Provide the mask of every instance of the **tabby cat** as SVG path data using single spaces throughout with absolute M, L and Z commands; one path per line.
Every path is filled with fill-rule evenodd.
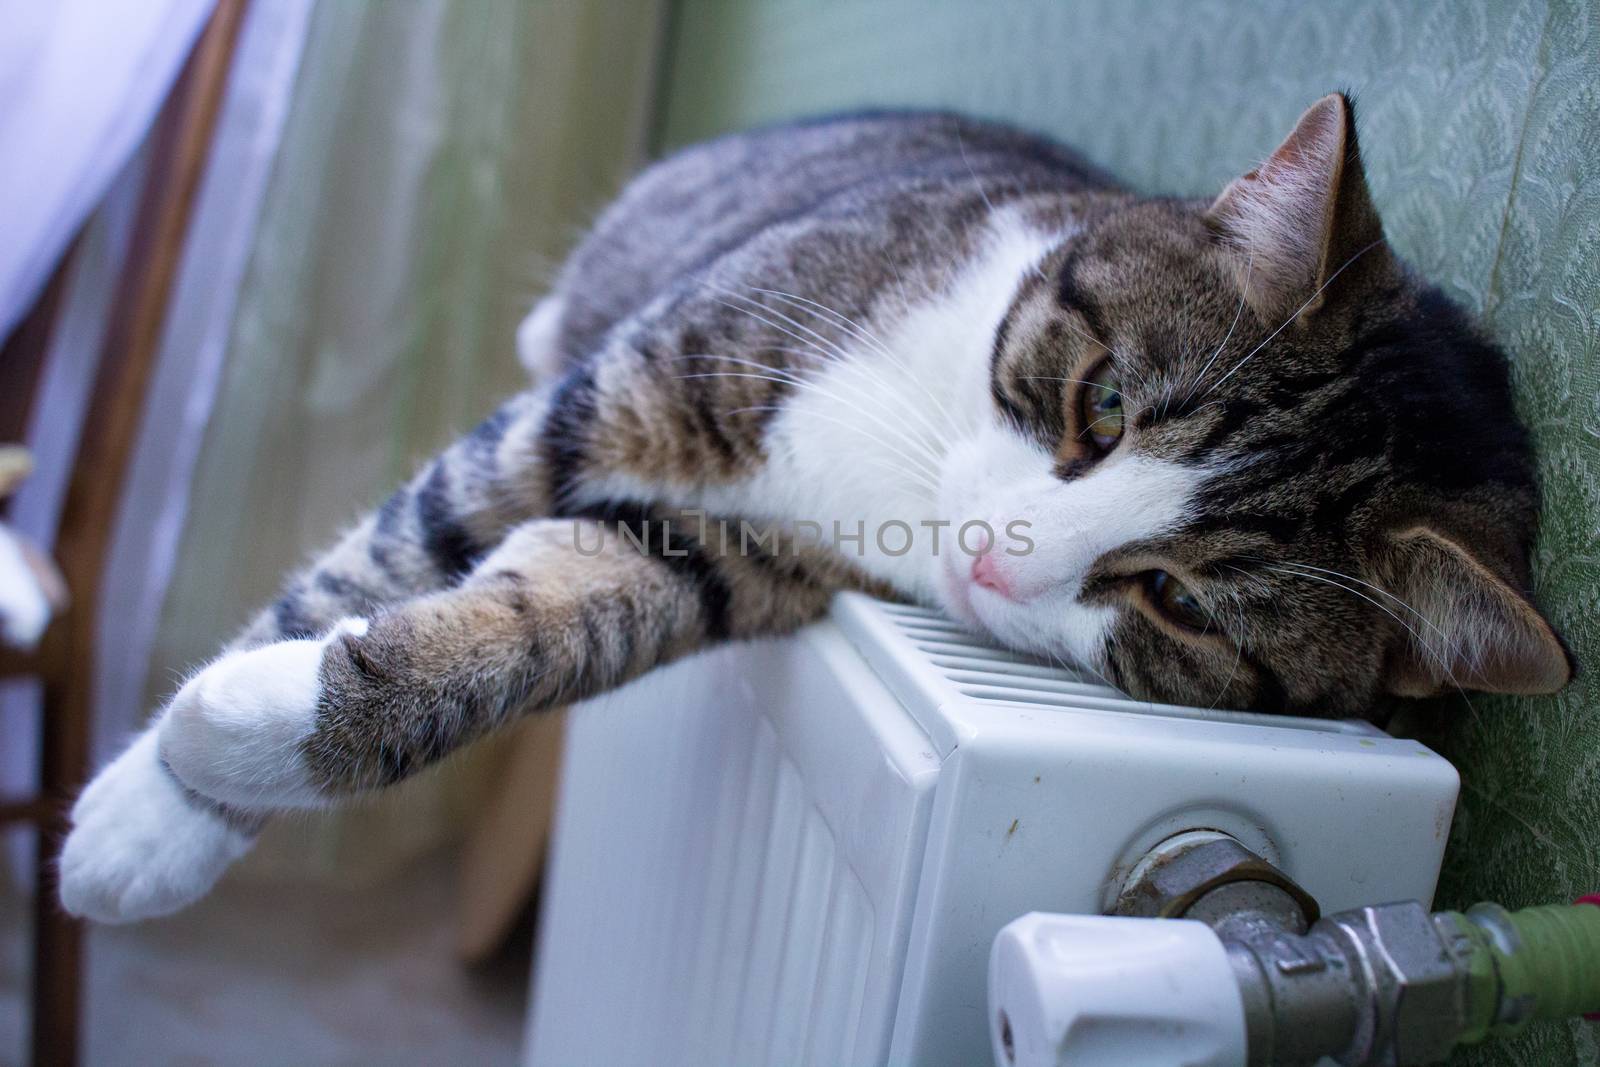
M 111 922 L 171 912 L 204 893 L 274 811 L 320 806 L 397 781 L 524 713 L 592 696 L 717 641 L 786 633 L 819 616 L 840 588 L 933 604 L 1006 644 L 1077 665 L 1142 698 L 1343 716 L 1457 688 L 1538 694 L 1562 688 L 1574 669 L 1563 643 L 1527 598 L 1536 491 L 1526 433 L 1514 417 L 1505 358 L 1457 309 L 1388 248 L 1363 173 L 1349 101 L 1334 94 L 1315 103 L 1268 160 L 1207 201 L 1136 196 L 1060 145 L 1004 127 L 945 114 L 877 112 L 746 133 L 689 149 L 645 170 L 600 220 L 518 336 L 543 378 L 430 463 L 303 573 L 90 784 L 77 803 L 61 863 L 61 899 L 71 912 Z

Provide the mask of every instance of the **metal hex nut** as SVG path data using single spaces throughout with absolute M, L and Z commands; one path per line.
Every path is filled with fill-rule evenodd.
M 1179 850 L 1153 863 L 1125 888 L 1114 909 L 1114 914 L 1137 917 L 1170 918 L 1183 917 L 1200 898 L 1223 885 L 1241 882 L 1259 882 L 1280 889 L 1294 899 L 1309 925 L 1317 919 L 1319 912 L 1316 900 L 1286 875 L 1232 838 L 1219 835 L 1214 839 Z
M 1393 1020 L 1378 1020 L 1378 1044 L 1391 1046 L 1394 1057 L 1379 1062 L 1423 1064 L 1442 1061 L 1457 1043 L 1465 1021 L 1465 989 L 1462 976 L 1448 947 L 1427 910 L 1416 901 L 1360 909 L 1339 917 L 1348 921 L 1359 917 L 1359 929 L 1346 928 L 1358 937 L 1380 986 L 1392 988 Z

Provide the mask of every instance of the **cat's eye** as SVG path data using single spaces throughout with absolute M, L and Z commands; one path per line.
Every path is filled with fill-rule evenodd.
M 1116 371 L 1107 359 L 1093 372 L 1080 392 L 1081 437 L 1092 441 L 1101 452 L 1109 452 L 1122 437 L 1124 428 L 1123 400 Z
M 1209 627 L 1210 616 L 1198 599 L 1186 585 L 1165 571 L 1156 570 L 1149 572 L 1147 581 L 1151 598 L 1158 610 L 1171 621 L 1190 629 L 1203 630 Z

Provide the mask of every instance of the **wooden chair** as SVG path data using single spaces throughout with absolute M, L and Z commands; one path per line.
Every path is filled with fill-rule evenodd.
M 36 1067 L 68 1067 L 78 1061 L 82 981 L 82 929 L 58 905 L 54 862 L 67 826 L 66 813 L 87 774 L 99 593 L 122 484 L 137 431 L 167 307 L 245 9 L 245 0 L 220 0 L 158 116 L 130 249 L 115 293 L 53 552 L 72 596 L 71 607 L 54 621 L 35 655 L 0 652 L 0 677 L 36 675 L 43 685 L 39 792 L 33 797 L 0 799 L 0 825 L 27 821 L 37 827 L 33 995 L 31 1050 Z M 20 440 L 27 425 L 59 307 L 68 267 L 62 265 L 28 316 L 0 349 L 0 440 Z

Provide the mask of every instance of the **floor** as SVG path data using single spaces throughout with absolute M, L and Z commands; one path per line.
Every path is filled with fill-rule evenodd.
M 95 929 L 90 935 L 85 1064 L 100 1067 L 139 1064 L 202 1065 L 515 1064 L 521 1043 L 528 970 L 527 936 L 514 939 L 521 948 L 481 968 L 467 969 L 454 958 L 455 855 L 442 851 L 414 864 L 379 889 L 360 891 L 305 882 L 225 882 L 210 898 L 176 917 L 143 924 Z M 0 888 L 0 1065 L 23 1063 L 27 946 L 27 901 Z

